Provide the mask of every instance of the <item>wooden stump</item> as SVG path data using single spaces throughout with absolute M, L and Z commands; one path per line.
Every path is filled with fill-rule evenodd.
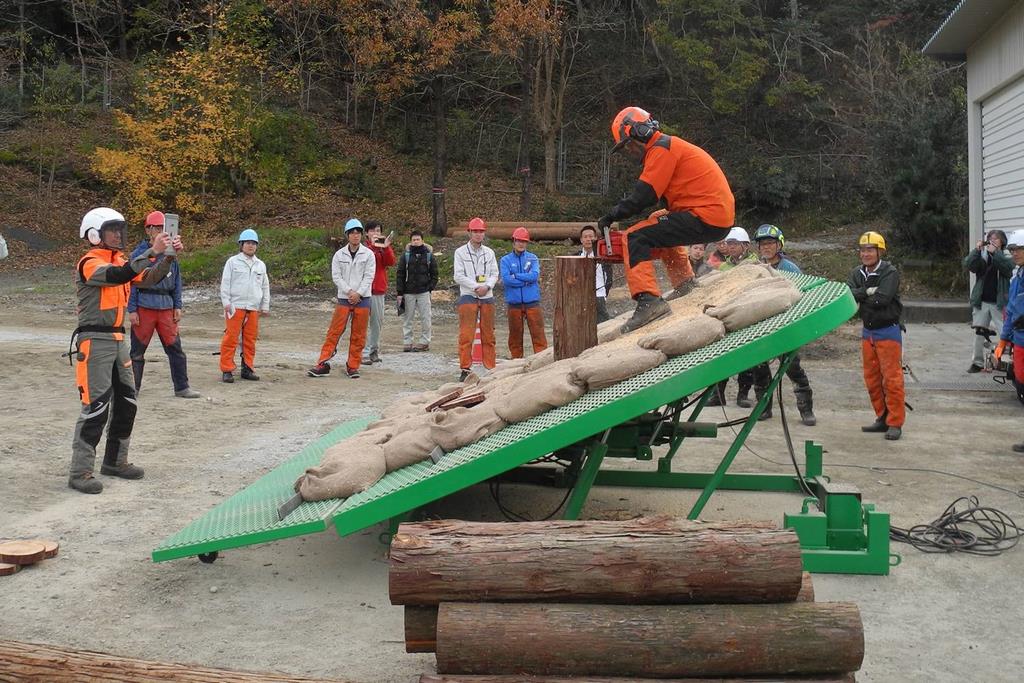
M 437 666 L 438 674 L 528 674 L 538 676 L 594 676 L 654 678 L 841 674 L 859 669 L 864 651 L 863 629 L 857 607 L 849 603 L 797 603 L 770 605 L 674 605 L 662 606 L 476 603 L 442 603 L 438 609 Z
M 518 523 L 478 523 L 447 520 L 401 525 L 391 544 L 389 582 L 391 603 L 407 605 L 430 605 L 448 601 L 562 602 L 648 604 L 685 603 L 758 603 L 794 601 L 801 587 L 802 563 L 798 538 L 793 530 L 781 530 L 760 522 L 693 522 L 668 516 L 625 521 L 573 521 Z
M 597 345 L 596 259 L 579 256 L 561 256 L 555 258 L 555 300 L 553 330 L 554 357 L 556 361 L 577 356 L 583 351 Z
M 88 651 L 59 648 L 46 645 L 22 643 L 13 641 L 0 641 L 0 681 L 46 681 L 50 683 L 73 683 L 88 681 L 127 683 L 133 681 L 160 681 L 190 683 L 234 683 L 263 681 L 275 683 L 311 683 L 315 681 L 327 683 L 327 679 L 316 679 L 269 673 L 254 673 L 142 660 Z

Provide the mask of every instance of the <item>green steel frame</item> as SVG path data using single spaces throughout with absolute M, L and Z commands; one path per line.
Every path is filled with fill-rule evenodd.
M 292 484 L 305 468 L 318 462 L 325 447 L 359 431 L 371 418 L 343 424 L 297 455 L 169 538 L 153 551 L 153 561 L 162 561 L 279 539 L 326 529 L 331 525 L 342 536 L 403 516 L 428 503 L 511 470 L 554 451 L 609 432 L 611 428 L 702 391 L 695 414 L 706 404 L 711 386 L 741 370 L 783 355 L 785 364 L 795 350 L 843 324 L 857 309 L 845 285 L 809 276 L 792 277 L 805 294 L 791 309 L 766 321 L 731 334 L 711 345 L 672 360 L 615 386 L 587 394 L 568 405 L 508 427 L 485 439 L 445 455 L 437 463 L 423 462 L 389 474 L 368 490 L 344 500 L 304 503 L 283 520 L 277 520 L 277 508 L 292 495 Z M 600 464 L 608 446 L 597 441 L 580 473 L 581 480 L 568 503 L 577 515 L 591 485 L 670 486 L 699 483 L 705 490 L 690 516 L 696 516 L 716 487 L 756 490 L 791 490 L 796 477 L 780 475 L 738 475 L 725 473 L 757 418 L 751 415 L 716 472 L 701 480 L 701 475 L 670 472 L 671 460 L 682 438 L 660 462 L 658 473 L 600 471 Z M 765 399 L 754 410 L 757 415 L 764 407 Z M 781 371 L 772 380 L 776 387 Z

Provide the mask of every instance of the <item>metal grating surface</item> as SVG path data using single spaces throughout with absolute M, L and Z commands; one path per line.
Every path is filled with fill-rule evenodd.
M 469 446 L 454 451 L 436 463 L 423 463 L 389 474 L 365 492 L 346 499 L 332 517 L 339 534 L 345 535 L 415 508 L 599 432 L 603 429 L 702 389 L 726 377 L 816 339 L 842 324 L 857 310 L 847 286 L 804 275 L 798 282 L 806 291 L 801 301 L 784 313 L 756 325 L 726 336 L 723 340 L 683 356 L 674 357 L 659 366 L 619 384 L 588 394 L 565 406 L 508 427 Z
M 340 425 L 246 488 L 219 504 L 207 513 L 161 543 L 153 552 L 154 562 L 324 530 L 328 527 L 328 519 L 342 501 L 336 500 L 303 503 L 283 521 L 278 520 L 277 509 L 293 495 L 293 483 L 306 468 L 318 464 L 327 447 L 361 430 L 373 418 L 365 418 Z
M 344 500 L 304 503 L 283 521 L 277 521 L 277 508 L 293 495 L 292 484 L 305 468 L 318 463 L 325 448 L 361 430 L 372 418 L 344 423 L 283 464 L 162 543 L 152 554 L 155 562 L 325 530 L 331 521 L 340 535 L 352 533 L 494 476 L 554 450 L 588 437 L 621 422 L 702 389 L 726 377 L 823 336 L 846 321 L 857 309 L 845 285 L 809 275 L 789 276 L 806 294 L 788 311 L 692 353 L 678 357 L 620 384 L 585 395 L 572 403 L 510 427 L 482 440 L 446 455 L 437 463 L 420 463 L 389 474 L 368 490 Z

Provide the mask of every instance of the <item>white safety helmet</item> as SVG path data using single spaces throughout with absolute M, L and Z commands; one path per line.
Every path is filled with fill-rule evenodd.
M 750 239 L 748 234 L 744 228 L 738 226 L 730 229 L 730 230 L 726 237 L 726 241 L 733 240 L 746 243 L 750 243 Z
M 1024 230 L 1014 230 L 1007 235 L 1007 243 L 1006 248 L 1009 249 L 1024 248 Z
M 124 248 L 126 236 L 126 223 L 122 214 L 108 207 L 99 207 L 91 210 L 84 215 L 80 227 L 80 238 L 87 240 L 93 247 L 102 244 L 102 230 L 107 229 L 118 229 L 121 234 L 121 245 L 117 248 Z

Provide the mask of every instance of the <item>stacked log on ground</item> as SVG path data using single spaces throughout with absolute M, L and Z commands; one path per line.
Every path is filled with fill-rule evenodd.
M 861 665 L 864 652 L 863 630 L 857 606 L 847 603 L 815 603 L 809 575 L 803 572 L 796 533 L 762 522 L 697 522 L 665 517 L 622 521 L 495 523 L 440 521 L 401 525 L 392 545 L 390 580 L 391 602 L 405 606 L 406 647 L 409 652 L 436 652 L 439 681 L 475 681 L 498 683 L 618 679 L 620 683 L 631 681 L 701 678 L 806 677 L 847 682 Z

